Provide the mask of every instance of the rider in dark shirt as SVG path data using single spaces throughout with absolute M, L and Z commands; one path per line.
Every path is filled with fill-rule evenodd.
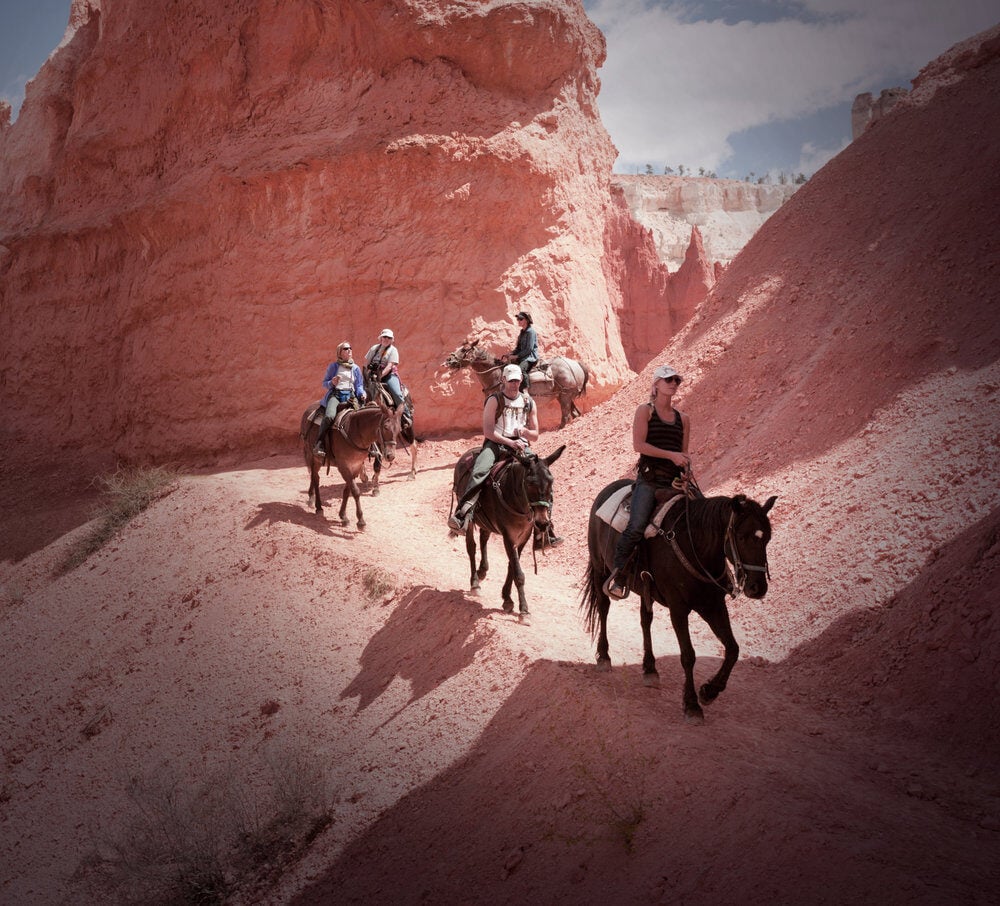
M 687 453 L 690 430 L 690 417 L 673 407 L 672 401 L 682 379 L 672 367 L 664 364 L 654 371 L 650 401 L 637 407 L 633 422 L 633 448 L 639 454 L 638 475 L 632 491 L 629 521 L 616 546 L 611 574 L 603 588 L 610 598 L 621 599 L 629 593 L 620 573 L 641 538 L 655 507 L 655 493 L 658 488 L 669 487 L 691 464 Z

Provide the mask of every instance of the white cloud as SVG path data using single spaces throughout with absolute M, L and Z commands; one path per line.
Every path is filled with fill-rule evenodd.
M 700 19 L 720 3 L 658 3 L 651 0 L 596 0 L 586 3 L 587 12 L 605 34 L 609 58 L 600 72 L 602 90 L 599 99 L 602 118 L 620 152 L 619 164 L 683 164 L 717 170 L 731 153 L 730 137 L 746 129 L 777 122 L 794 120 L 852 100 L 858 93 L 906 84 L 921 67 L 958 41 L 996 23 L 996 0 L 805 0 L 796 3 L 759 0 L 739 7 L 774 19 L 778 10 L 788 17 L 771 21 L 729 23 Z M 844 134 L 850 135 L 849 118 L 844 118 Z M 803 152 L 801 162 L 814 159 L 812 153 Z

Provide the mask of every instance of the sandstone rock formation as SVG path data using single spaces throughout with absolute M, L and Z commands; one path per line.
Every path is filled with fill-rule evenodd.
M 598 673 L 577 609 L 590 505 L 599 489 L 636 462 L 627 440 L 632 410 L 648 394 L 651 367 L 558 435 L 571 446 L 557 464 L 556 515 L 566 543 L 540 555 L 528 581 L 536 622 L 529 630 L 501 613 L 497 557 L 481 596 L 469 595 L 464 542 L 445 534 L 450 469 L 471 436 L 432 440 L 418 481 L 390 480 L 370 508 L 368 533 L 349 533 L 306 512 L 302 466 L 291 454 L 188 477 L 81 567 L 58 577 L 52 571 L 88 528 L 32 534 L 16 564 L 0 558 L 0 708 L 5 772 L 0 790 L 0 902 L 31 906 L 107 904 L 125 899 L 124 883 L 169 882 L 177 847 L 141 847 L 158 829 L 179 830 L 201 865 L 228 840 L 254 844 L 223 878 L 236 884 L 233 903 L 682 903 L 874 903 L 903 906 L 993 902 L 997 888 L 1000 643 L 1000 320 L 995 317 L 1000 150 L 988 126 L 1000 91 L 999 27 L 957 47 L 923 71 L 897 110 L 832 160 L 762 227 L 662 355 L 685 372 L 678 405 L 692 417 L 692 456 L 709 493 L 778 494 L 768 555 L 772 584 L 764 600 L 736 599 L 729 607 L 742 655 L 727 689 L 698 728 L 681 718 L 678 650 L 662 608 L 652 626 L 662 685 L 644 687 L 636 600 L 611 607 L 612 673 Z M 0 545 L 40 508 L 61 517 L 67 502 L 31 493 L 46 476 L 34 455 L 29 488 L 4 457 Z M 254 822 L 192 823 L 232 789 Z M 699 682 L 715 669 L 720 649 L 702 623 L 693 621 Z M 176 804 L 164 826 L 138 813 L 143 790 Z M 139 856 L 102 890 L 102 860 L 114 867 L 115 841 Z M 281 812 L 271 806 L 278 791 L 303 794 Z M 290 836 L 295 816 L 310 819 L 298 838 Z
M 900 99 L 906 96 L 907 90 L 901 87 L 882 89 L 878 99 L 874 100 L 871 93 L 865 93 L 857 95 L 852 105 L 851 117 L 852 133 L 852 140 L 858 138 L 869 125 L 887 115 Z
M 0 389 L 5 432 L 21 438 L 37 434 L 134 458 L 214 455 L 250 443 L 288 444 L 337 343 L 347 337 L 363 352 L 385 326 L 397 332 L 403 374 L 417 401 L 420 432 L 470 427 L 479 421 L 481 390 L 468 373 L 453 375 L 441 367 L 442 357 L 472 333 L 500 351 L 513 347 L 516 310 L 531 309 L 546 353 L 566 352 L 590 366 L 589 404 L 599 402 L 630 373 L 618 320 L 631 304 L 622 284 L 666 286 L 662 274 L 622 273 L 606 266 L 608 175 L 615 153 L 594 106 L 605 43 L 576 0 L 503 3 L 401 0 L 246 4 L 196 0 L 173 13 L 136 1 L 76 0 L 66 40 L 30 85 L 17 122 L 0 126 L 0 326 L 6 339 Z M 52 400 L 68 403 L 53 433 Z
M 672 272 L 677 271 L 685 260 L 691 239 L 692 227 L 697 227 L 708 259 L 727 265 L 769 217 L 794 194 L 798 186 L 752 184 L 735 180 L 670 176 L 628 175 L 614 174 L 612 182 L 621 191 L 634 218 L 651 231 L 658 254 Z

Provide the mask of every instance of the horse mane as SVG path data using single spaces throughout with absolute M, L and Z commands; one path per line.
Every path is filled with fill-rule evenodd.
M 717 536 L 725 527 L 732 512 L 732 502 L 735 498 L 723 496 L 716 496 L 703 499 L 690 501 L 687 510 L 688 523 L 692 534 L 692 538 L 697 542 L 703 540 L 707 541 Z

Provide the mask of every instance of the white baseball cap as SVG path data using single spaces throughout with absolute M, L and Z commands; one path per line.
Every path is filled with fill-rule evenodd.
M 667 379 L 675 376 L 680 379 L 681 377 L 670 365 L 661 365 L 654 371 L 652 380 L 654 381 L 662 379 Z
M 519 366 L 515 364 L 509 364 L 504 367 L 502 374 L 504 382 L 516 379 L 520 381 L 523 376 L 523 374 Z
M 394 335 L 391 329 L 386 328 L 380 333 L 380 337 L 386 337 L 393 341 Z

